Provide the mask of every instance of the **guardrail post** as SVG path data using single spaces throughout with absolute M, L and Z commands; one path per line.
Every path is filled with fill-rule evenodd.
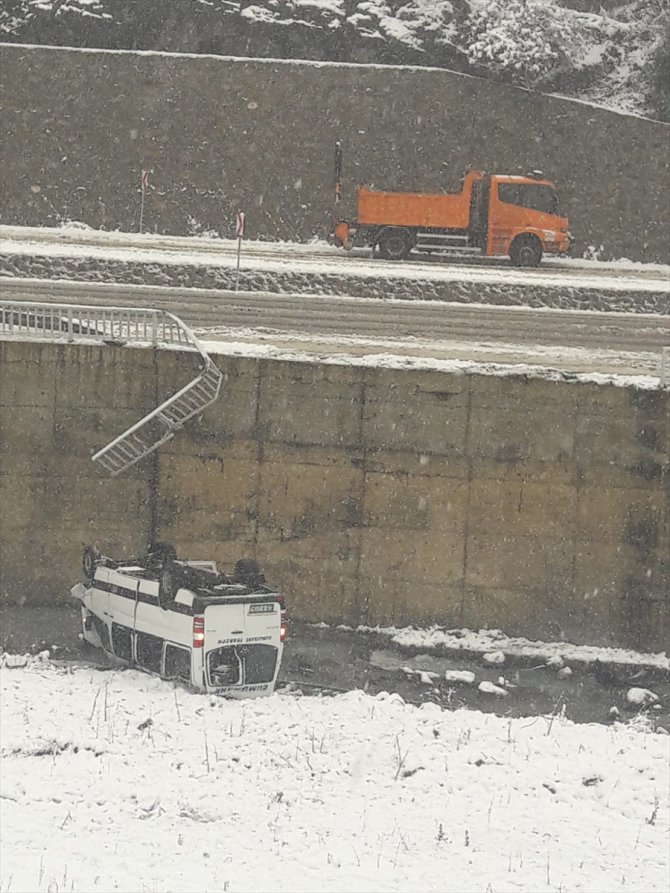
M 74 336 L 72 322 L 72 311 L 73 310 L 69 309 L 67 314 L 68 326 L 68 342 L 74 342 Z
M 152 314 L 152 343 L 155 348 L 157 346 L 158 334 L 157 319 L 157 315 L 154 311 Z

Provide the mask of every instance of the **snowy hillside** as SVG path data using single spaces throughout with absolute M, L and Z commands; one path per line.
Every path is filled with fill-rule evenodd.
M 430 65 L 483 76 L 545 92 L 552 92 L 670 121 L 670 71 L 670 0 L 161 0 L 160 4 L 149 0 L 2 0 L 0 7 L 0 39 L 18 42 L 127 49 L 148 49 L 243 56 Z

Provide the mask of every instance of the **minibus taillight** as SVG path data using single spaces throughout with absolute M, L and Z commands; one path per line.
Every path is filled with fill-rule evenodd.
M 193 648 L 203 648 L 205 636 L 204 616 L 195 616 L 193 619 Z
M 284 595 L 277 595 L 276 600 L 280 607 L 280 641 L 284 642 L 288 634 L 288 630 L 286 622 L 286 601 Z

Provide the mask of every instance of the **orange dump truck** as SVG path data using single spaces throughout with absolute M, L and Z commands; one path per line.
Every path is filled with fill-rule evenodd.
M 447 251 L 475 252 L 490 256 L 509 255 L 513 264 L 523 267 L 537 267 L 544 253 L 558 255 L 568 252 L 571 242 L 567 218 L 561 214 L 554 184 L 536 170 L 525 176 L 490 174 L 470 169 L 463 177 L 461 192 L 438 194 L 381 192 L 359 187 L 356 198 L 356 217 L 355 221 L 337 220 L 334 231 L 335 242 L 345 248 L 367 245 L 377 247 L 380 257 L 398 261 L 407 258 L 411 251 L 443 253 Z M 341 195 L 340 165 L 336 166 L 336 202 Z

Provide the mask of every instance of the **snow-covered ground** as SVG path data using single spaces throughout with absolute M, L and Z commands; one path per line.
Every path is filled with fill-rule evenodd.
M 502 280 L 509 285 L 596 289 L 626 292 L 642 292 L 657 291 L 670 295 L 670 267 L 660 264 L 641 264 L 625 261 L 606 263 L 586 260 L 556 259 L 545 261 L 538 270 L 519 270 L 506 263 L 433 263 L 418 259 L 399 263 L 370 258 L 370 250 L 361 250 L 350 254 L 323 242 L 305 243 L 244 241 L 242 252 L 242 270 L 247 271 L 281 272 L 288 269 L 297 274 L 341 275 L 345 269 L 351 275 L 368 279 L 383 277 L 408 280 L 419 278 L 424 281 L 469 281 L 481 283 L 498 283 Z M 57 258 L 87 258 L 148 263 L 235 267 L 237 259 L 237 242 L 233 240 L 128 233 L 76 228 L 49 228 L 0 226 L 0 253 Z
M 193 250 L 199 253 L 211 252 L 236 255 L 238 246 L 237 239 L 224 238 L 213 232 L 182 236 L 144 232 L 96 229 L 79 221 L 65 220 L 58 226 L 46 226 L 40 227 L 0 224 L 0 238 L 13 242 L 90 245 L 163 249 L 167 251 Z M 591 258 L 576 258 L 569 255 L 561 258 L 545 257 L 541 266 L 551 268 L 577 269 L 596 275 L 611 273 L 622 275 L 629 271 L 645 277 L 670 281 L 670 265 L 635 261 L 624 258 L 608 261 Z M 289 256 L 327 256 L 335 259 L 347 256 L 370 256 L 370 248 L 356 248 L 346 253 L 342 248 L 322 239 L 315 238 L 306 243 L 286 240 L 269 241 L 243 239 L 244 252 Z M 507 258 L 503 258 L 496 262 L 508 266 Z M 397 268 L 398 263 L 388 262 L 391 267 Z M 483 263 L 490 265 L 492 259 L 485 259 Z M 472 256 L 466 263 L 472 264 Z
M 56 665 L 42 656 L 22 668 L 0 670 L 2 709 L 2 850 L 0 886 L 2 893 L 76 891 L 341 891 L 609 891 L 667 891 L 670 880 L 668 847 L 670 736 L 650 733 L 644 718 L 627 725 L 576 725 L 558 716 L 516 720 L 466 711 L 445 712 L 435 705 L 409 706 L 396 695 L 369 696 L 359 691 L 323 700 L 280 693 L 262 701 L 232 702 L 192 693 L 136 671 L 110 672 Z

